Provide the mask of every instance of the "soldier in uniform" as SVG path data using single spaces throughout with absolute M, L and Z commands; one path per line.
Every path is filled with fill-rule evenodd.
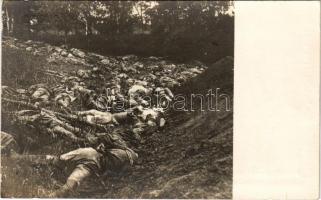
M 115 133 L 99 133 L 94 136 L 88 139 L 92 147 L 80 148 L 72 151 L 58 156 L 46 156 L 50 161 L 56 165 L 67 165 L 72 168 L 72 172 L 67 179 L 65 184 L 59 189 L 48 195 L 53 198 L 56 197 L 63 197 L 67 196 L 70 192 L 74 191 L 86 178 L 94 176 L 94 175 L 99 176 L 103 174 L 107 170 L 116 171 L 120 172 L 121 171 L 128 170 L 134 163 L 138 159 L 138 154 L 128 147 L 126 143 L 121 137 L 121 136 Z

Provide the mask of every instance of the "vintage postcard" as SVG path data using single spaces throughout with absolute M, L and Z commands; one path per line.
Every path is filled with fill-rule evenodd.
M 25 1 L 4 0 L 2 4 L 1 75 L 1 198 L 56 198 L 153 199 L 318 199 L 319 175 L 319 128 L 320 2 L 178 1 Z
M 205 2 L 189 1 L 13 1 L 3 1 L 2 60 L 1 158 L 2 162 L 1 197 L 34 197 L 113 198 L 232 198 L 233 140 L 233 86 L 234 42 L 234 1 L 211 1 Z

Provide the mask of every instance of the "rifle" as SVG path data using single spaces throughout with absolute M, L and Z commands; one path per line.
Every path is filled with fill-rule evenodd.
M 22 105 L 33 109 L 37 110 L 41 109 L 39 107 L 32 104 L 31 103 L 17 100 L 14 100 L 6 98 L 2 98 L 2 100 L 10 103 Z
M 59 112 L 51 111 L 43 108 L 42 110 L 47 113 L 52 114 L 58 117 L 66 119 L 72 121 L 77 121 L 83 123 L 92 127 L 99 128 L 106 131 L 106 127 L 104 125 L 96 124 L 94 125 L 89 123 L 85 120 L 84 120 L 80 117 L 77 115 L 72 113 L 68 114 L 64 114 Z

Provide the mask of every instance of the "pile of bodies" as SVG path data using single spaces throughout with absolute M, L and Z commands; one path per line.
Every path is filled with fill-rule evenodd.
M 59 72 L 47 70 L 46 75 L 59 77 L 57 84 L 40 83 L 24 88 L 14 88 L 7 86 L 2 86 L 2 115 L 15 126 L 24 127 L 37 133 L 37 136 L 27 136 L 35 143 L 39 142 L 37 137 L 41 135 L 56 141 L 62 140 L 72 144 L 68 147 L 76 149 L 62 155 L 57 155 L 53 152 L 44 158 L 55 164 L 65 161 L 78 163 L 64 186 L 52 196 L 63 195 L 67 192 L 74 189 L 84 178 L 97 173 L 105 168 L 124 169 L 125 163 L 132 165 L 137 157 L 134 144 L 139 144 L 143 135 L 152 134 L 166 125 L 166 107 L 175 98 L 171 90 L 193 77 L 203 72 L 205 68 L 201 63 L 185 64 L 174 64 L 156 57 L 144 58 L 140 59 L 136 56 L 107 57 L 92 53 L 86 53 L 78 49 L 68 49 L 64 47 L 55 47 L 39 42 L 21 42 L 15 39 L 4 40 L 4 44 L 12 48 L 22 48 L 34 55 L 46 55 L 49 63 L 55 62 L 59 65 L 59 62 L 78 64 L 84 68 L 72 73 Z M 10 146 L 8 141 L 14 141 L 8 133 L 1 133 L 2 141 L 7 141 L 5 147 Z

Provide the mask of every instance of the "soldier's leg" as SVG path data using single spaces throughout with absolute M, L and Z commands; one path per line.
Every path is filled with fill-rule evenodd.
M 54 192 L 49 195 L 49 196 L 53 198 L 56 197 L 63 197 L 67 196 L 71 192 L 76 190 L 76 189 L 84 180 L 85 179 L 92 175 L 92 171 L 83 165 L 81 164 L 75 168 L 68 178 L 66 182 L 61 188 Z
M 60 135 L 62 135 L 66 137 L 72 141 L 72 142 L 77 143 L 85 142 L 85 139 L 77 137 L 74 133 L 71 132 L 60 126 L 54 126 L 51 131 L 52 131 L 57 134 Z
M 66 183 L 58 190 L 49 195 L 52 197 L 61 197 L 66 196 L 71 192 L 75 190 L 84 180 L 85 179 L 93 174 L 94 174 L 98 173 L 101 165 L 100 161 L 102 155 L 94 149 L 89 147 L 87 148 L 81 148 L 71 151 L 60 156 L 59 155 L 59 160 L 72 167 L 73 171 L 67 179 Z
M 23 154 L 11 153 L 10 158 L 13 159 L 27 162 L 35 164 L 52 164 L 50 165 L 60 166 L 61 164 L 60 160 L 58 156 L 50 155 L 30 155 Z

